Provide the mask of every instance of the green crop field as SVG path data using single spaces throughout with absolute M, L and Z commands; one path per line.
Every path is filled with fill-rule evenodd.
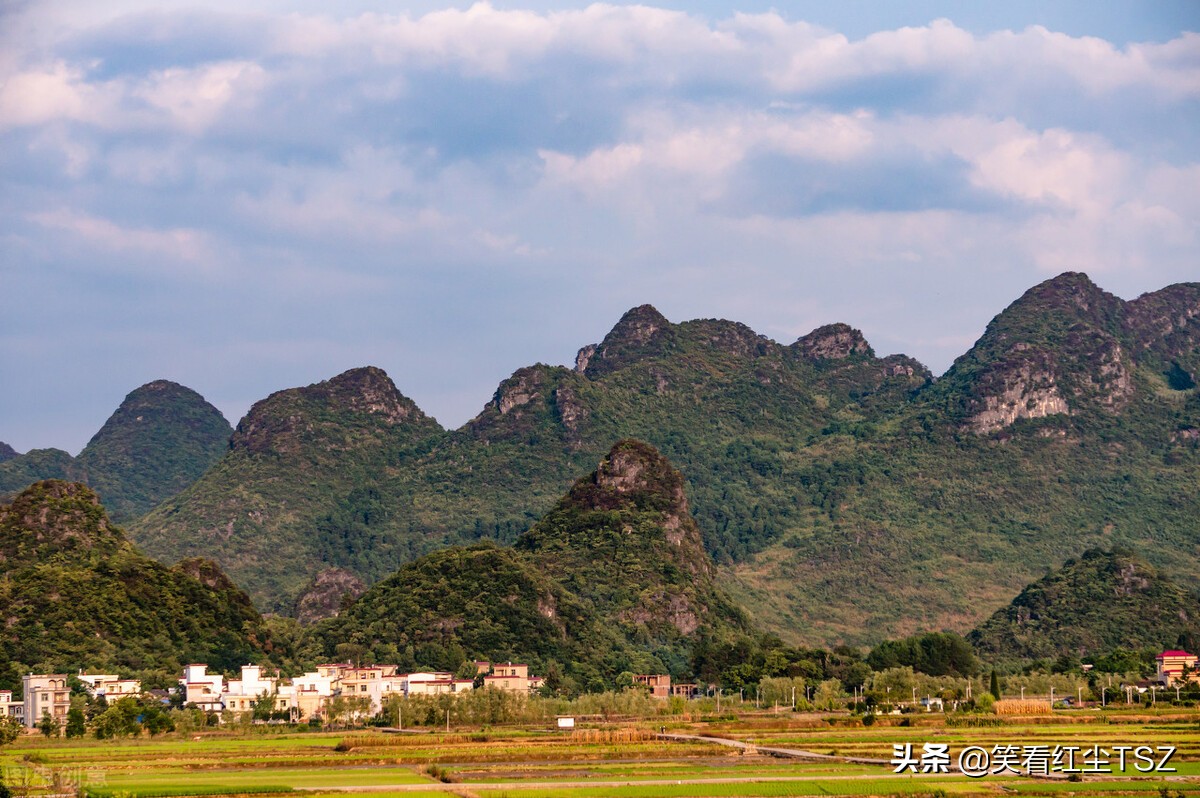
M 320 798 L 358 794 L 374 796 L 487 796 L 491 798 L 593 798 L 820 795 L 939 796 L 1008 794 L 1062 796 L 1200 796 L 1200 713 L 1180 716 L 1063 713 L 1047 719 L 974 727 L 936 716 L 909 719 L 915 725 L 893 725 L 890 717 L 869 728 L 846 716 L 762 715 L 674 725 L 669 732 L 695 736 L 685 740 L 657 739 L 649 728 L 607 726 L 571 735 L 539 729 L 467 730 L 449 734 L 297 733 L 257 730 L 117 740 L 66 740 L 27 736 L 0 750 L 0 773 L 17 795 L 89 795 L 95 798 L 149 798 L 153 796 L 268 795 Z M 896 774 L 888 763 L 896 745 L 909 745 L 918 756 L 927 742 L 948 745 L 952 763 L 964 747 L 1033 746 L 1113 749 L 1117 746 L 1175 746 L 1171 773 L 1140 772 L 1128 761 L 1124 772 L 1088 772 L 1078 781 L 1007 774 L 970 778 L 960 773 Z M 836 758 L 810 759 L 772 755 L 771 748 Z M 846 761 L 846 757 L 885 760 L 882 764 Z

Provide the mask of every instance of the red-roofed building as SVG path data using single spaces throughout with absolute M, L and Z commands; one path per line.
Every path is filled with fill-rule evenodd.
M 1191 682 L 1200 680 L 1197 670 L 1198 657 L 1183 650 L 1167 650 L 1156 657 L 1158 681 L 1168 686 L 1183 682 Z

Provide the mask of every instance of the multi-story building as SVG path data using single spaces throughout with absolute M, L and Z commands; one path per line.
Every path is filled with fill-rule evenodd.
M 23 706 L 23 721 L 28 728 L 35 728 L 44 715 L 49 715 L 58 721 L 61 725 L 65 725 L 70 705 L 70 691 L 67 686 L 67 674 L 29 674 L 22 677 L 24 697 Z
M 276 679 L 263 677 L 260 665 L 243 665 L 241 669 L 241 679 L 229 680 L 221 694 L 220 699 L 224 709 L 240 713 L 252 711 L 256 702 L 262 697 L 274 695 L 276 691 Z M 285 705 L 283 709 L 291 708 Z
M 110 702 L 129 696 L 138 696 L 142 692 L 140 679 L 121 679 L 118 675 L 98 674 L 88 674 L 80 671 L 77 676 L 93 698 L 103 696 Z
M 345 698 L 365 698 L 369 700 L 369 709 L 356 710 L 357 714 L 376 714 L 381 710 L 384 700 L 392 694 L 403 694 L 403 679 L 398 677 L 396 665 L 374 665 L 347 669 L 341 679 L 341 696 Z
M 544 682 L 543 677 L 529 676 L 529 666 L 525 664 L 516 664 L 509 662 L 493 664 L 491 675 L 484 677 L 484 686 L 512 692 L 528 693 L 541 687 Z
M 14 717 L 24 725 L 24 705 L 23 701 L 14 701 L 12 691 L 0 691 L 0 717 Z
M 330 698 L 340 690 L 341 666 L 322 665 L 315 672 L 308 672 L 292 679 L 292 699 L 298 718 L 305 719 L 324 715 Z M 284 688 L 280 688 L 281 694 Z
M 203 710 L 219 712 L 224 708 L 222 701 L 222 694 L 224 690 L 224 677 L 220 674 L 208 674 L 206 664 L 190 664 L 185 667 L 184 676 L 179 681 L 184 691 L 185 704 L 192 704 Z
M 634 683 L 642 685 L 648 688 L 650 695 L 656 698 L 667 698 L 672 695 L 671 678 L 669 674 L 639 674 L 633 676 Z
M 1200 674 L 1197 670 L 1198 657 L 1183 650 L 1166 650 L 1156 657 L 1157 669 L 1157 680 L 1164 685 L 1172 686 L 1178 683 L 1200 680 Z
M 678 696 L 689 700 L 696 696 L 700 691 L 699 685 L 695 683 L 672 683 L 671 688 L 671 696 Z
M 470 679 L 456 679 L 450 672 L 417 672 L 404 675 L 404 683 L 403 687 L 405 695 L 432 695 L 452 693 L 459 693 L 474 689 L 474 681 Z

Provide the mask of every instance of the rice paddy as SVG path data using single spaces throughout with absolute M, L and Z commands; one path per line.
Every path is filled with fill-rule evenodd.
M 1098 796 L 1200 796 L 1200 713 L 1165 715 L 1122 715 L 1081 711 L 1058 712 L 1050 718 L 1008 717 L 1000 725 L 966 726 L 940 715 L 883 718 L 867 728 L 845 715 L 746 714 L 730 721 L 675 723 L 659 735 L 661 727 L 635 721 L 574 734 L 541 728 L 475 729 L 397 734 L 253 731 L 237 734 L 223 731 L 132 740 L 66 740 L 27 736 L 0 750 L 0 773 L 15 794 L 141 798 L 156 796 L 305 796 L 311 798 L 449 796 L 501 798 L 677 797 L 854 795 L 907 796 L 1003 795 Z M 1023 750 L 1034 747 L 1075 751 L 1081 773 L 1051 772 L 1048 778 L 1018 774 L 1019 766 L 971 779 L 956 769 L 959 753 L 971 746 L 993 753 L 1008 746 Z M 944 746 L 950 767 L 942 772 L 896 772 L 890 761 L 899 749 L 919 758 L 927 745 Z M 1151 769 L 1170 747 L 1169 773 Z M 1116 752 L 1127 746 L 1125 768 L 1120 768 Z

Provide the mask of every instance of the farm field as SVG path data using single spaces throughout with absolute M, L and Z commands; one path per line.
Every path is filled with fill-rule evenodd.
M 962 726 L 941 716 L 912 717 L 908 726 L 895 725 L 900 719 L 884 718 L 868 728 L 846 715 L 746 715 L 717 722 L 673 723 L 663 738 L 649 721 L 562 733 L 533 728 L 392 734 L 373 732 L 310 733 L 268 731 L 216 732 L 138 740 L 52 740 L 29 735 L 0 750 L 0 771 L 15 794 L 145 798 L 153 796 L 250 795 L 328 798 L 351 796 L 487 796 L 493 798 L 692 796 L 939 795 L 1153 796 L 1200 795 L 1200 714 L 1103 716 L 1076 711 L 1034 721 L 1016 718 L 1000 725 Z M 893 746 L 909 744 L 918 757 L 926 743 L 947 745 L 952 763 L 964 747 L 1035 746 L 1115 749 L 1119 746 L 1175 746 L 1171 773 L 1139 772 L 1130 760 L 1122 773 L 1114 761 L 1077 781 L 1006 774 L 971 778 L 959 773 L 893 773 Z M 765 749 L 784 749 L 821 758 L 778 757 Z M 885 760 L 879 764 L 846 759 Z

